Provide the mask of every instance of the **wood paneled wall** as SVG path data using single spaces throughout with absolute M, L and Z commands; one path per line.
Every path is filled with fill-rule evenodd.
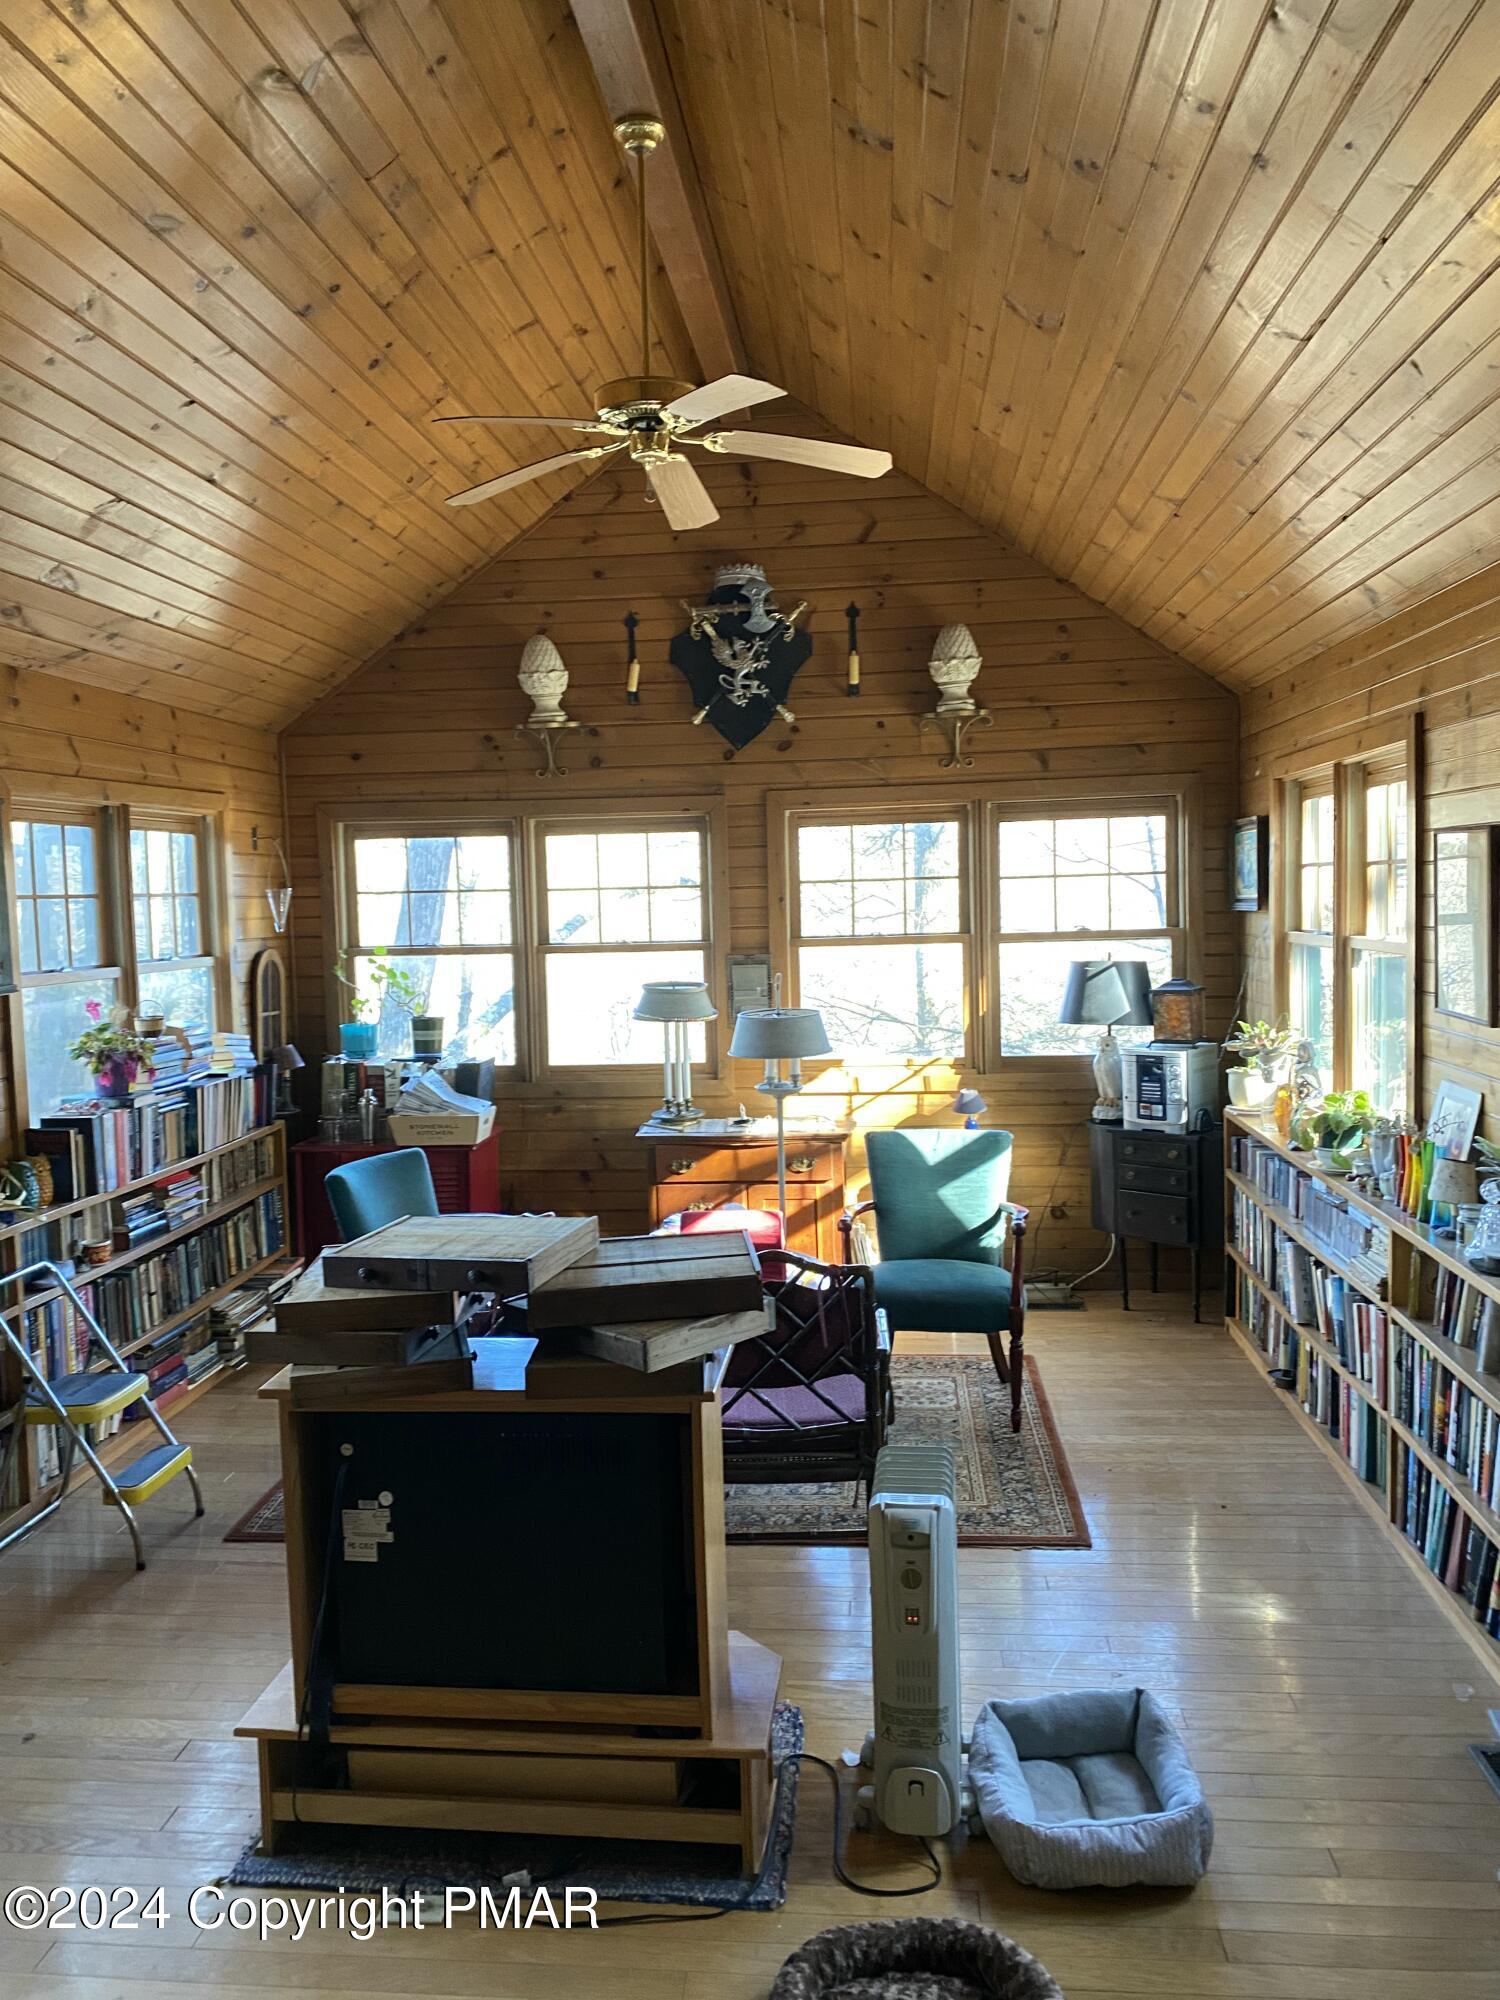
M 1499 565 L 1425 601 L 1398 619 L 1241 696 L 1244 740 L 1243 811 L 1270 812 L 1277 780 L 1330 761 L 1370 753 L 1402 739 L 1414 714 L 1421 716 L 1420 820 L 1419 1089 L 1424 1110 L 1438 1078 L 1449 1077 L 1485 1093 L 1483 1131 L 1500 1141 L 1500 1032 L 1435 1013 L 1432 1004 L 1430 834 L 1436 828 L 1500 822 L 1500 569 Z M 1276 1006 L 1274 944 L 1269 913 L 1243 918 L 1249 1006 L 1267 1013 Z
M 938 800 L 950 784 L 979 782 L 1053 802 L 1115 773 L 1138 785 L 1196 779 L 1202 806 L 1191 849 L 1201 915 L 1192 961 L 1212 990 L 1211 1018 L 1227 1020 L 1239 974 L 1224 893 L 1226 824 L 1235 807 L 1236 703 L 1224 690 L 897 474 L 872 485 L 784 466 L 711 460 L 704 469 L 723 519 L 717 527 L 674 541 L 629 471 L 601 474 L 284 736 L 296 893 L 293 922 L 301 1011 L 298 1042 L 309 1059 L 327 1045 L 320 1009 L 334 940 L 319 901 L 318 811 L 401 812 L 440 802 L 574 806 L 588 800 L 723 796 L 729 836 L 730 950 L 765 950 L 771 938 L 767 792 L 793 790 L 835 807 L 841 788 L 919 784 Z M 775 725 L 732 761 L 716 733 L 690 725 L 691 702 L 665 651 L 716 564 L 736 557 L 763 562 L 784 606 L 808 598 L 815 648 L 792 693 L 796 727 Z M 526 1205 L 592 1208 L 618 1230 L 645 1222 L 643 1151 L 631 1133 L 658 1096 L 648 1078 L 635 1099 L 603 1098 L 586 1085 L 506 1087 L 500 1114 L 509 1194 Z M 1103 1247 L 1087 1225 L 1087 1148 L 1077 1127 L 1093 1097 L 1086 1064 L 1076 1059 L 1008 1064 L 1003 1075 L 978 1077 L 996 1120 L 1017 1132 L 1016 1198 L 1056 1208 L 1039 1244 L 1042 1263 L 1072 1266 Z M 955 619 L 970 624 L 987 661 L 976 691 L 995 713 L 995 727 L 973 734 L 974 770 L 951 778 L 939 770 L 937 738 L 918 736 L 916 717 L 937 699 L 924 667 L 938 627 Z M 535 748 L 512 737 L 528 708 L 514 681 L 521 645 L 538 628 L 555 638 L 573 675 L 568 710 L 598 733 L 566 742 L 567 779 L 537 781 Z M 802 1109 L 852 1110 L 860 1124 L 945 1116 L 956 1075 L 940 1064 L 921 1076 L 844 1072 L 834 1103 L 805 1098 Z M 844 697 L 845 604 L 860 602 L 864 692 L 857 702 Z M 644 696 L 638 709 L 624 703 L 624 613 L 638 613 Z M 748 1069 L 707 1096 L 713 1110 L 758 1104 Z M 813 429 L 817 420 L 793 410 L 787 427 Z
M 0 786 L 13 810 L 37 803 L 75 802 L 84 807 L 129 803 L 218 813 L 225 834 L 235 1025 L 244 1026 L 249 961 L 272 933 L 264 889 L 278 870 L 270 845 L 283 835 L 278 743 L 271 733 L 44 675 L 0 666 Z M 0 1158 L 9 1157 L 18 1134 L 14 1082 L 20 1051 L 11 1036 L 7 1010 L 0 1007 Z M 252 851 L 252 829 L 258 830 L 259 851 Z

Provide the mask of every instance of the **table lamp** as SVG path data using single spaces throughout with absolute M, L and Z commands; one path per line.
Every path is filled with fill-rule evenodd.
M 270 1060 L 277 1072 L 276 1115 L 289 1115 L 295 1111 L 295 1103 L 292 1094 L 291 1073 L 306 1066 L 294 1044 L 285 1044 L 272 1050 Z
M 964 1116 L 966 1130 L 978 1130 L 978 1120 L 988 1109 L 987 1102 L 976 1089 L 965 1087 L 957 1091 L 951 1109 Z
M 1106 960 L 1102 961 L 1075 961 L 1070 965 L 1059 1020 L 1062 1025 L 1101 1026 L 1105 1031 L 1093 1061 L 1097 1097 L 1091 1115 L 1094 1122 L 1111 1122 L 1121 1119 L 1122 1071 L 1119 1048 L 1112 1031 L 1116 1025 L 1150 1026 L 1152 1022 L 1150 975 L 1145 960 Z
M 803 1058 L 833 1053 L 821 1016 L 815 1009 L 773 1007 L 769 1009 L 744 1010 L 738 1015 L 729 1052 L 735 1058 L 764 1060 L 764 1078 L 755 1088 L 775 1098 L 778 1197 L 785 1233 L 787 1227 L 786 1158 L 784 1116 L 785 1097 L 802 1089 L 801 1063 Z M 774 981 L 775 997 L 779 1000 L 780 980 Z M 782 1062 L 788 1064 L 788 1075 L 782 1076 Z
M 646 982 L 633 1014 L 636 1020 L 661 1022 L 664 1032 L 663 1076 L 664 1100 L 649 1122 L 663 1124 L 686 1124 L 703 1116 L 691 1100 L 689 1029 L 691 1023 L 715 1019 L 717 1013 L 703 981 Z

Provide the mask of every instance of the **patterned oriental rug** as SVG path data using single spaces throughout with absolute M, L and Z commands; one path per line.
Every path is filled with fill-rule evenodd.
M 987 1356 L 898 1354 L 892 1363 L 896 1417 L 890 1441 L 904 1443 L 952 1443 L 958 1456 L 959 1544 L 968 1546 L 1089 1547 L 1092 1542 L 1074 1481 L 1035 1362 L 1027 1358 L 1020 1432 L 1011 1432 L 1009 1389 L 1000 1383 Z M 729 1485 L 725 1491 L 728 1539 L 734 1543 L 864 1544 L 866 1533 L 862 1496 L 850 1485 Z
M 988 1356 L 898 1355 L 892 1357 L 896 1415 L 893 1442 L 953 1443 L 958 1457 L 959 1543 L 967 1546 L 1089 1547 L 1091 1539 L 1074 1481 L 1035 1362 L 1027 1358 L 1021 1431 L 1011 1432 L 1008 1389 L 998 1381 Z M 866 1533 L 862 1496 L 848 1483 L 823 1485 L 731 1485 L 725 1490 L 728 1540 L 735 1543 L 863 1545 Z M 227 1542 L 281 1542 L 285 1535 L 280 1483 L 261 1497 L 223 1538 Z

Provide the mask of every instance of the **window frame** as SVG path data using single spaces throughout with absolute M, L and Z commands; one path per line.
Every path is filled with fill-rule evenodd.
M 1277 822 L 1283 857 L 1277 873 L 1282 906 L 1276 921 L 1276 1003 L 1283 1014 L 1292 1016 L 1294 948 L 1303 944 L 1330 950 L 1332 969 L 1332 1090 L 1354 1088 L 1356 972 L 1361 953 L 1404 959 L 1405 1045 L 1403 1066 L 1406 1110 L 1413 1108 L 1419 1062 L 1417 978 L 1418 873 L 1416 772 L 1420 767 L 1411 736 L 1403 742 L 1376 747 L 1287 775 L 1282 781 Z M 1405 784 L 1405 885 L 1402 901 L 1403 937 L 1377 936 L 1368 931 L 1367 793 L 1372 787 L 1397 782 Z M 1329 932 L 1306 931 L 1295 921 L 1301 914 L 1301 807 L 1306 798 L 1330 795 L 1333 801 L 1333 929 Z
M 213 1009 L 210 1031 L 220 1030 L 234 1017 L 226 975 L 225 902 L 220 877 L 221 844 L 212 815 L 135 806 L 121 812 L 116 863 L 120 872 L 118 926 L 130 943 L 128 984 L 132 1009 L 139 1014 L 142 971 L 153 973 L 183 969 L 207 969 Z M 196 954 L 165 959 L 142 958 L 135 932 L 135 897 L 132 850 L 134 833 L 156 831 L 191 835 L 197 843 L 196 871 L 200 942 L 208 948 Z
M 1013 781 L 971 780 L 934 789 L 917 786 L 800 789 L 766 793 L 772 964 L 783 972 L 788 1004 L 799 1004 L 797 828 L 802 824 L 962 817 L 961 905 L 968 915 L 965 1051 L 952 1059 L 930 1058 L 905 1065 L 856 1056 L 842 1066 L 837 1055 L 803 1064 L 812 1076 L 837 1068 L 907 1074 L 933 1067 L 996 1076 L 1024 1067 L 1028 1077 L 1076 1079 L 1092 1053 L 1008 1054 L 1001 1047 L 998 1000 L 999 950 L 1004 940 L 1024 941 L 1022 934 L 1000 934 L 998 904 L 998 827 L 1000 819 L 1087 817 L 1166 812 L 1175 924 L 1171 926 L 1173 976 L 1201 976 L 1204 933 L 1201 872 L 1185 865 L 1190 831 L 1202 826 L 1202 788 L 1193 774 L 1169 783 L 1118 776 Z M 1043 942 L 1072 933 L 1045 933 Z
M 334 935 L 324 978 L 325 1018 L 331 1038 L 342 1015 L 334 963 L 339 951 L 354 948 L 354 838 L 469 833 L 503 834 L 511 841 L 512 925 L 517 1023 L 515 1063 L 495 1070 L 522 1101 L 546 1095 L 587 1075 L 591 1096 L 638 1099 L 662 1073 L 659 1054 L 641 1063 L 604 1066 L 549 1065 L 546 1048 L 544 940 L 546 883 L 542 842 L 545 832 L 642 831 L 697 821 L 704 843 L 705 978 L 720 1019 L 706 1023 L 706 1056 L 692 1067 L 697 1078 L 721 1081 L 732 1024 L 723 1023 L 728 991 L 729 888 L 725 799 L 720 796 L 685 796 L 651 809 L 612 796 L 575 804 L 528 801 L 499 810 L 471 800 L 448 806 L 432 802 L 399 814 L 350 814 L 322 804 L 317 811 L 324 906 L 333 912 Z M 572 948 L 576 951 L 636 949 L 625 944 Z

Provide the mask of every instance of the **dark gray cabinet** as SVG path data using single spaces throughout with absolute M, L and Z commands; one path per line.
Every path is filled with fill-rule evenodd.
M 1222 1127 L 1179 1135 L 1128 1129 L 1119 1124 L 1094 1123 L 1090 1128 L 1093 1226 L 1116 1237 L 1122 1306 L 1129 1310 L 1128 1244 L 1132 1239 L 1149 1245 L 1151 1288 L 1157 1288 L 1159 1246 L 1186 1247 L 1191 1257 L 1194 1320 L 1200 1315 L 1204 1247 L 1217 1248 L 1222 1232 Z

